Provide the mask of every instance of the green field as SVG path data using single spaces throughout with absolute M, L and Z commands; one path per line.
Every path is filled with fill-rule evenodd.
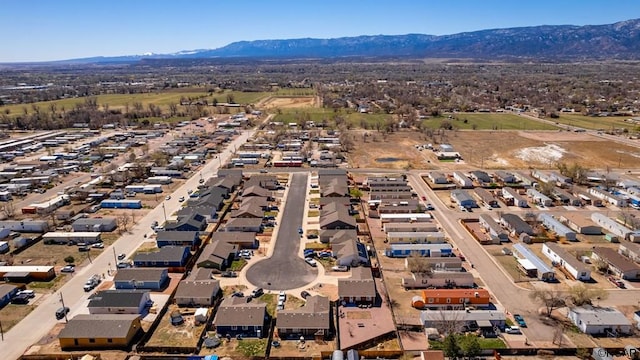
M 627 129 L 631 131 L 640 131 L 640 125 L 638 124 L 628 123 L 623 120 L 630 118 L 625 116 L 607 117 L 602 117 L 586 116 L 579 114 L 572 114 L 560 113 L 558 118 L 550 120 L 561 124 L 588 129 L 608 131 L 614 129 Z
M 386 120 L 392 118 L 393 115 L 383 114 L 365 114 L 348 111 L 340 108 L 337 112 L 332 109 L 322 108 L 292 108 L 290 109 L 284 109 L 276 115 L 274 121 L 280 121 L 285 123 L 296 122 L 300 124 L 306 121 L 313 121 L 318 124 L 325 121 L 331 126 L 335 126 L 337 118 L 341 118 L 345 124 L 353 128 L 364 128 L 375 129 L 376 122 L 383 126 Z
M 455 128 L 467 130 L 477 129 L 478 130 L 557 130 L 556 126 L 551 125 L 524 117 L 512 114 L 498 113 L 458 113 L 450 116 L 453 118 L 440 117 L 423 120 L 422 124 L 425 127 L 435 129 L 440 128 L 444 122 L 448 122 Z
M 254 103 L 271 94 L 266 92 L 249 92 L 227 91 L 216 93 L 208 93 L 205 88 L 186 88 L 155 92 L 135 94 L 108 94 L 95 96 L 99 107 L 102 108 L 106 105 L 111 109 L 125 109 L 126 105 L 133 111 L 133 103 L 141 103 L 146 110 L 150 103 L 160 107 L 166 112 L 170 104 L 179 104 L 181 97 L 206 100 L 210 105 L 215 98 L 219 102 L 227 102 L 229 96 L 232 97 L 235 103 L 244 104 L 249 104 Z M 72 109 L 78 104 L 83 104 L 86 98 L 72 98 L 28 104 L 22 104 L 8 105 L 0 107 L 0 111 L 4 112 L 8 109 L 10 115 L 24 114 L 25 110 L 29 114 L 34 113 L 34 106 L 44 112 L 48 112 L 52 104 L 56 106 L 57 111 L 61 111 L 63 108 L 67 111 Z
M 279 89 L 275 92 L 270 95 L 277 96 L 313 96 L 317 95 L 316 91 L 314 89 L 310 88 L 282 88 L 284 89 Z

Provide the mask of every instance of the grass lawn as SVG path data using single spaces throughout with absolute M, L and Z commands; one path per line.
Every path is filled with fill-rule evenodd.
M 326 249 L 328 246 L 329 245 L 318 242 L 311 242 L 306 244 L 305 245 L 305 249 L 320 250 Z
M 310 195 L 315 194 L 319 194 L 320 192 L 320 190 L 318 189 L 312 189 L 312 191 L 311 189 L 309 193 Z
M 37 306 L 33 305 L 27 305 L 7 304 L 4 308 L 0 309 L 0 323 L 2 323 L 2 327 L 4 332 L 8 331 L 30 313 Z M 30 284 L 30 288 L 33 288 L 32 284 Z M 51 314 L 52 317 L 55 314 Z
M 275 96 L 313 96 L 317 95 L 316 91 L 314 89 L 310 88 L 281 88 L 283 89 L 279 89 L 274 93 L 271 95 Z
M 243 339 L 238 341 L 236 351 L 246 357 L 262 357 L 266 356 L 266 352 L 267 344 L 268 339 Z
M 512 114 L 490 113 L 457 113 L 453 115 L 453 119 L 449 119 L 444 117 L 440 117 L 423 120 L 423 126 L 434 129 L 439 128 L 444 121 L 448 121 L 455 127 L 460 129 L 471 130 L 475 129 L 480 130 L 557 130 L 556 126 L 551 125 L 533 120 L 528 118 Z
M 307 216 L 310 217 L 316 217 L 320 216 L 320 211 L 316 210 L 309 210 Z
M 248 262 L 244 259 L 237 259 L 239 260 L 234 260 L 229 268 L 229 270 L 234 271 L 238 271 L 242 270 L 247 263 Z
M 271 317 L 275 317 L 278 298 L 278 293 L 273 293 L 275 294 L 265 294 L 253 301 L 259 301 L 265 303 L 266 303 L 266 308 L 267 312 Z
M 486 349 L 505 349 L 507 348 L 505 343 L 499 338 L 478 338 L 479 341 L 481 349 L 485 350 Z
M 629 117 L 622 116 L 608 117 L 602 117 L 586 116 L 579 114 L 574 114 L 560 113 L 559 118 L 553 119 L 547 119 L 561 124 L 595 130 L 601 129 L 605 131 L 610 130 L 614 128 L 618 129 L 623 128 L 636 131 L 640 131 L 640 125 L 625 122 Z

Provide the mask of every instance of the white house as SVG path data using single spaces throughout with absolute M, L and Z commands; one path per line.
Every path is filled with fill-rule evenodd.
M 542 253 L 553 262 L 559 265 L 577 280 L 583 281 L 587 281 L 591 279 L 591 270 L 581 261 L 561 247 L 557 244 L 552 242 L 547 242 L 543 244 Z
M 589 194 L 596 198 L 615 206 L 622 207 L 626 206 L 626 200 L 618 196 L 596 187 L 593 187 L 588 190 Z
M 538 217 L 542 223 L 548 230 L 552 231 L 561 238 L 564 238 L 569 241 L 577 241 L 576 233 L 551 215 L 547 213 L 540 213 Z
M 524 208 L 528 207 L 528 204 L 527 199 L 520 195 L 515 189 L 508 187 L 503 187 L 502 190 L 502 197 L 508 202 L 512 202 L 512 205 Z
M 389 243 L 445 243 L 445 238 L 444 233 L 438 231 L 434 232 L 391 232 L 387 233 L 387 239 Z
M 446 175 L 440 172 L 431 172 L 426 176 L 435 184 L 448 184 L 448 179 Z
M 592 221 L 593 221 L 607 231 L 624 239 L 628 239 L 633 230 L 623 225 L 612 219 L 607 216 L 600 213 L 593 213 L 591 217 Z
M 527 195 L 532 199 L 534 203 L 545 206 L 551 206 L 552 202 L 552 200 L 547 196 L 536 190 L 532 188 L 528 188 L 530 189 L 527 189 Z
M 605 308 L 588 306 L 571 308 L 568 313 L 568 318 L 584 333 L 592 335 L 611 335 L 616 336 L 620 334 L 629 334 L 632 328 L 632 324 L 623 313 L 613 308 Z
M 461 172 L 457 171 L 453 172 L 453 176 L 454 180 L 460 187 L 465 188 L 471 188 L 473 187 L 473 183 L 471 179 Z

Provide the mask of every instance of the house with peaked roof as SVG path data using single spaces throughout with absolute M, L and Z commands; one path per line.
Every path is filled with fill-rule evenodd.
M 175 222 L 167 222 L 164 227 L 168 231 L 202 231 L 206 229 L 207 225 L 207 220 L 204 216 L 194 212 L 186 216 L 178 217 L 178 220 Z
M 124 268 L 117 271 L 113 281 L 116 289 L 140 289 L 159 290 L 164 288 L 169 282 L 168 270 L 165 268 Z
M 264 188 L 258 185 L 253 185 L 245 188 L 242 192 L 242 197 L 263 197 L 268 199 L 272 198 L 272 194 L 270 190 Z
M 230 218 L 226 223 L 223 229 L 225 231 L 247 232 L 260 233 L 263 229 L 262 218 Z
M 367 253 L 366 246 L 354 238 L 345 238 L 331 243 L 334 257 L 336 258 L 336 265 L 349 266 L 353 267 L 363 264 L 369 264 L 369 258 Z
M 106 217 L 102 218 L 82 218 L 78 219 L 72 223 L 72 227 L 74 232 L 111 232 L 117 229 L 117 222 L 115 217 Z
M 598 307 L 586 305 L 584 306 L 570 308 L 568 314 L 568 318 L 584 333 L 592 335 L 604 335 L 617 336 L 631 333 L 633 325 L 626 317 L 623 313 L 614 308 Z
M 360 304 L 377 304 L 377 292 L 375 282 L 370 268 L 364 267 L 357 267 L 352 269 L 351 278 L 338 278 L 338 296 L 340 303 L 344 306 L 354 306 Z
M 19 290 L 16 286 L 8 284 L 0 284 L 0 309 L 4 307 L 5 305 L 9 304 L 11 300 Z
M 215 301 L 221 293 L 221 289 L 219 281 L 214 279 L 209 278 L 204 280 L 193 280 L 187 279 L 180 281 L 176 290 L 174 297 L 175 303 L 179 306 L 183 306 L 194 307 L 198 306 L 205 307 L 210 307 L 214 305 Z
M 248 232 L 226 231 L 218 231 L 213 233 L 211 238 L 211 242 L 221 241 L 237 245 L 241 249 L 255 249 L 258 247 L 258 243 L 255 232 Z
M 330 229 L 326 230 L 320 230 L 319 238 L 321 243 L 331 243 L 342 240 L 347 239 L 357 239 L 357 230 L 351 229 L 339 229 L 335 230 Z
M 488 308 L 491 303 L 488 290 L 479 288 L 480 289 L 427 289 L 422 291 L 422 296 L 425 306 L 426 307 L 432 309 L 446 309 L 448 310 L 463 309 L 471 305 L 480 308 Z
M 243 202 L 239 208 L 239 209 L 235 210 L 231 212 L 231 217 L 236 218 L 257 218 L 262 219 L 265 213 L 263 209 L 259 205 L 252 202 Z
M 283 339 L 298 339 L 302 337 L 309 339 L 320 337 L 327 339 L 331 337 L 332 327 L 332 309 L 329 298 L 315 295 L 307 297 L 306 302 L 303 306 L 295 309 L 287 310 L 278 310 L 276 324 L 279 337 Z
M 592 253 L 591 257 L 596 260 L 601 260 L 607 263 L 609 272 L 623 279 L 634 280 L 638 279 L 640 276 L 640 266 L 617 252 L 613 249 L 604 247 L 594 247 Z
M 322 208 L 320 216 L 320 229 L 324 230 L 329 229 L 339 230 L 340 229 L 357 229 L 357 223 L 355 218 L 349 214 L 349 210 L 347 207 L 339 205 L 335 203 L 330 203 Z
M 253 337 L 262 338 L 269 335 L 267 325 L 269 318 L 266 308 L 266 303 L 256 302 L 258 301 L 246 302 L 245 298 L 233 297 L 228 297 L 222 301 L 215 316 L 213 323 L 218 334 L 222 336 L 229 336 L 234 337 L 239 334 L 245 337 Z
M 134 266 L 139 268 L 152 267 L 168 268 L 169 272 L 184 272 L 191 257 L 191 255 L 189 247 L 183 246 L 166 246 L 158 249 L 158 251 L 137 253 L 133 259 Z
M 533 228 L 520 217 L 517 214 L 505 213 L 500 216 L 500 223 L 515 236 L 518 236 L 523 233 L 532 236 L 535 234 Z
M 143 290 L 103 290 L 95 293 L 89 297 L 89 302 L 87 306 L 90 314 L 142 314 L 151 301 L 149 291 Z
M 195 231 L 169 231 L 161 230 L 156 233 L 156 243 L 158 248 L 162 248 L 168 246 L 187 247 L 195 251 L 201 242 L 199 232 Z
M 258 175 L 253 175 L 247 180 L 245 184 L 245 188 L 256 186 L 269 190 L 275 190 L 281 187 L 279 182 L 277 176 L 268 174 L 262 174 Z
M 71 318 L 57 336 L 62 350 L 88 349 L 128 349 L 136 337 L 143 333 L 139 315 L 135 314 L 81 314 Z
M 206 244 L 197 260 L 197 267 L 212 268 L 221 270 L 225 270 L 233 261 L 238 251 L 238 247 L 237 245 L 221 241 L 218 241 Z

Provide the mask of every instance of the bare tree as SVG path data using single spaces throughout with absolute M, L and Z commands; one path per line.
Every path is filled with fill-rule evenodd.
M 538 301 L 545 307 L 547 316 L 550 317 L 553 311 L 554 310 L 559 307 L 564 306 L 565 302 L 563 294 L 557 291 L 553 290 L 547 290 L 537 289 L 530 293 L 530 299 Z
M 120 233 L 127 232 L 129 228 L 129 224 L 131 223 L 131 217 L 125 214 L 123 214 L 117 218 Z
M 574 306 L 591 305 L 594 300 L 602 300 L 608 298 L 608 292 L 603 289 L 599 288 L 589 288 L 583 284 L 579 284 L 574 286 L 569 289 L 569 294 L 568 298 Z
M 13 202 L 14 201 L 9 201 L 3 206 L 2 210 L 4 214 L 5 214 L 7 218 L 13 218 L 13 217 L 15 214 L 15 206 Z

